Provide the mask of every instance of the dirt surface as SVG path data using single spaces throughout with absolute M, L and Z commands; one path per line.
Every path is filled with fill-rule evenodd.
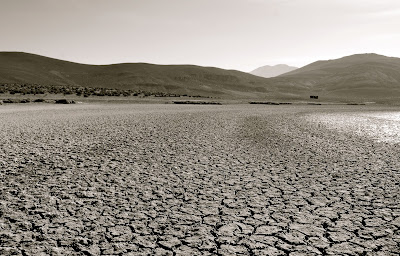
M 347 129 L 334 129 L 327 121 L 319 122 L 315 115 L 367 112 L 375 112 L 372 107 L 298 106 L 261 106 L 245 105 L 211 106 L 147 105 L 98 105 L 82 104 L 61 106 L 41 104 L 35 105 L 0 105 L 0 255 L 291 255 L 399 255 L 400 251 L 400 149 L 397 143 L 381 142 Z

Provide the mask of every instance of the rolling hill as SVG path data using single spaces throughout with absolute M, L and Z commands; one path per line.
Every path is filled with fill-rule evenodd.
M 297 69 L 297 67 L 287 66 L 289 65 L 283 64 L 277 64 L 279 65 L 270 66 L 268 65 L 260 67 L 250 72 L 250 74 L 252 74 L 258 76 L 267 78 L 274 77 L 278 76 L 283 74 Z
M 29 83 L 63 85 L 84 86 L 110 88 L 140 90 L 155 92 L 165 92 L 194 95 L 238 97 L 254 97 L 260 93 L 268 93 L 268 89 L 264 86 L 265 79 L 243 72 L 232 70 L 227 70 L 211 67 L 205 67 L 190 65 L 158 65 L 143 63 L 129 63 L 106 65 L 91 65 L 81 64 L 20 52 L 0 52 L 0 83 Z
M 298 99 L 302 100 L 309 99 L 309 95 L 318 95 L 320 100 L 355 100 L 359 101 L 396 100 L 400 97 L 400 58 L 396 58 L 373 54 L 357 54 L 333 60 L 317 61 L 308 65 L 273 78 L 265 78 L 234 70 L 227 70 L 211 67 L 205 67 L 190 65 L 158 65 L 142 63 L 128 63 L 108 65 L 88 65 L 69 62 L 27 53 L 13 52 L 0 52 L 0 84 L 9 83 L 32 83 L 52 85 L 64 85 L 139 90 L 154 92 L 160 92 L 230 98 Z
M 282 90 L 287 90 L 304 97 L 307 95 L 318 95 L 324 98 L 337 98 L 374 99 L 400 97 L 400 58 L 388 57 L 376 54 L 357 54 L 338 59 L 315 62 L 303 67 L 274 78 L 270 79 L 269 83 L 273 83 Z

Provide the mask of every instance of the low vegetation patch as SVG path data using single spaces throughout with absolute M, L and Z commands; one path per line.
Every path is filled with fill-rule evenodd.
M 15 94 L 27 95 L 48 94 L 56 94 L 73 95 L 86 97 L 93 96 L 133 96 L 146 97 L 150 96 L 159 97 L 193 97 L 210 98 L 206 96 L 194 95 L 193 96 L 185 94 L 181 95 L 176 93 L 158 92 L 154 92 L 139 90 L 127 90 L 112 88 L 83 87 L 81 86 L 57 85 L 53 85 L 31 84 L 27 83 L 23 84 L 13 83 L 0 83 L 0 94 L 6 93 Z
M 208 105 L 223 105 L 219 102 L 215 102 L 201 101 L 173 101 L 174 104 L 191 104 Z
M 274 102 L 249 102 L 249 104 L 259 104 L 274 105 L 280 105 L 280 103 Z M 287 104 L 289 103 L 284 103 Z
M 66 99 L 58 99 L 60 100 L 55 100 L 55 103 L 58 104 L 75 104 L 75 101 Z
M 46 102 L 48 103 L 53 102 L 54 104 L 54 101 L 48 101 L 41 98 L 36 99 L 32 100 L 28 98 L 24 99 L 4 99 L 0 100 L 0 105 L 2 105 L 4 103 L 8 104 L 17 103 L 32 103 L 30 102 L 37 103 Z
M 3 103 L 29 103 L 32 101 L 29 99 L 4 99 L 0 101 Z

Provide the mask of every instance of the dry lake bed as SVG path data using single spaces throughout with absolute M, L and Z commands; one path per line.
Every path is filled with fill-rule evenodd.
M 0 105 L 0 255 L 354 255 L 400 255 L 400 108 L 373 106 L 325 106 L 289 105 L 285 106 L 241 105 L 204 106 L 157 104 L 87 104 L 65 105 L 35 104 L 21 105 Z

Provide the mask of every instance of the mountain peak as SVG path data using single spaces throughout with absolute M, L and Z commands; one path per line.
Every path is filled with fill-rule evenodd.
M 251 74 L 262 77 L 268 78 L 278 76 L 280 75 L 294 70 L 298 68 L 296 67 L 289 66 L 285 64 L 278 64 L 273 66 L 267 65 L 260 67 L 250 72 Z
M 339 60 L 351 60 L 349 59 L 356 60 L 363 60 L 376 59 L 380 59 L 391 58 L 383 55 L 381 55 L 374 53 L 362 53 L 360 54 L 355 54 L 343 57 L 338 59 Z
M 328 70 L 337 69 L 346 69 L 350 67 L 354 67 L 358 65 L 366 65 L 366 63 L 377 63 L 386 64 L 395 62 L 396 66 L 398 64 L 399 58 L 388 57 L 383 55 L 381 55 L 374 53 L 364 53 L 360 54 L 355 54 L 339 58 L 338 59 L 322 60 L 317 61 L 303 67 L 287 73 L 286 73 L 281 76 L 290 76 L 300 74 L 304 75 L 309 72 L 318 72 L 320 73 L 325 70 L 330 69 Z

